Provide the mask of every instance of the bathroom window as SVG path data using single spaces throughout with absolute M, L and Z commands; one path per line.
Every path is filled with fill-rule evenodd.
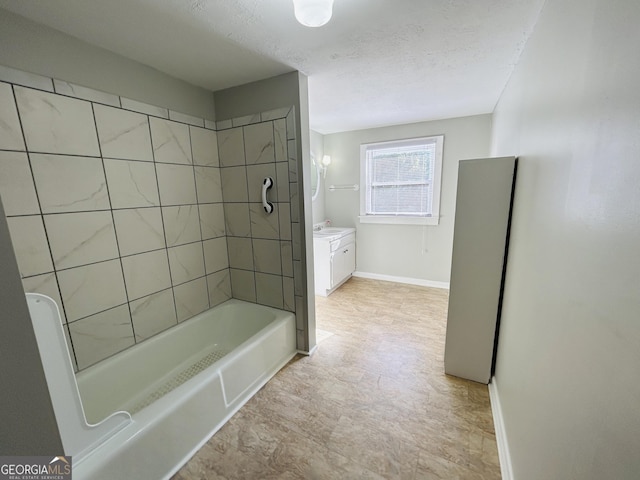
M 411 224 L 434 225 L 439 224 L 439 211 L 443 145 L 444 135 L 361 145 L 361 195 L 360 222 L 367 223 Z

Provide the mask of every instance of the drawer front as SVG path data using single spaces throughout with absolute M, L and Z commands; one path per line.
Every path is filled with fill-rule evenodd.
M 351 233 L 339 239 L 335 240 L 331 242 L 331 252 L 334 252 L 340 249 L 349 244 L 354 244 L 355 242 L 355 233 Z

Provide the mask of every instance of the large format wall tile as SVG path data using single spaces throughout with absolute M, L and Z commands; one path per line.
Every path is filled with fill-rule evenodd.
M 199 205 L 200 223 L 202 238 L 204 240 L 210 239 L 226 235 L 224 211 L 224 205 L 220 203 L 218 204 L 209 204 Z
M 231 298 L 232 298 L 231 282 L 229 269 L 225 269 L 207 276 L 207 281 L 210 306 L 213 307 Z
M 60 313 L 61 321 L 66 324 L 66 318 L 64 310 L 62 307 L 63 304 L 60 296 L 58 283 L 55 273 L 50 273 L 24 278 L 22 282 L 26 293 L 37 293 L 48 296 L 55 301 Z
M 206 273 L 209 274 L 229 267 L 228 259 L 227 240 L 225 237 L 222 237 L 210 240 L 203 241 Z
M 239 237 L 251 237 L 251 225 L 249 211 L 249 203 L 225 203 L 224 206 L 227 235 Z
M 122 258 L 122 265 L 124 273 L 127 291 L 129 300 L 137 299 L 170 287 L 171 285 L 167 253 L 164 249 L 152 252 L 144 253 Z
M 69 324 L 69 329 L 79 369 L 83 369 L 93 364 L 125 349 L 134 344 L 134 339 L 128 305 L 123 305 Z
M 230 269 L 232 294 L 234 298 L 256 303 L 255 273 L 252 271 Z
M 246 160 L 246 165 L 265 163 L 270 163 L 275 162 L 275 156 L 273 132 L 273 126 L 271 122 L 263 122 L 244 127 L 244 141 Z
M 150 119 L 151 131 L 155 161 L 163 163 L 192 164 L 192 157 L 188 126 L 177 122 L 151 117 Z
M 153 157 L 149 127 L 148 116 L 137 113 L 131 112 L 117 108 L 113 108 L 95 104 L 94 109 L 102 155 L 109 158 L 148 161 L 153 161 Z
M 31 154 L 31 163 L 38 193 L 43 213 L 75 212 L 97 210 L 108 210 L 110 206 L 108 192 L 101 159 L 88 157 L 38 154 Z
M 173 285 L 178 285 L 205 275 L 205 271 L 203 257 L 203 247 L 201 241 L 189 244 L 169 248 L 168 253 L 171 275 Z
M 166 246 L 165 241 L 161 211 L 159 207 L 147 208 L 114 210 L 113 213 L 120 252 L 122 256 L 126 256 L 163 248 Z
M 136 342 L 142 341 L 173 326 L 177 323 L 175 305 L 172 290 L 168 289 L 131 302 L 131 315 L 135 334 Z
M 221 182 L 220 169 L 213 167 L 195 167 L 195 173 L 198 203 L 218 203 L 223 201 Z
M 218 149 L 220 166 L 225 167 L 245 165 L 245 159 L 242 128 L 235 128 L 218 132 Z
M 271 214 L 266 213 L 261 203 L 253 203 L 249 205 L 251 225 L 251 230 L 253 238 L 279 239 L 279 222 L 278 215 L 281 204 L 274 204 L 274 208 Z
M 273 122 L 274 134 L 274 139 L 275 161 L 278 162 L 288 162 L 287 149 L 287 142 L 286 121 L 283 119 L 278 119 Z
M 13 150 L 24 150 L 25 146 L 19 121 L 12 89 L 10 84 L 0 82 L 0 149 Z
M 196 205 L 183 205 L 185 206 L 167 207 L 162 207 L 162 213 L 166 237 L 167 246 L 171 247 L 201 240 L 201 235 L 198 206 Z
M 196 190 L 194 174 L 194 170 L 192 166 L 175 165 L 165 164 L 157 164 L 156 168 L 160 193 L 161 204 L 164 206 L 173 205 L 197 204 Z
M 119 256 L 111 212 L 107 211 L 46 215 L 44 217 L 55 268 L 59 270 L 116 258 Z
M 22 277 L 26 277 L 53 271 L 53 267 L 43 223 L 41 216 L 21 216 L 7 218 L 7 222 L 19 269 Z
M 220 172 L 223 196 L 224 202 L 248 202 L 248 195 L 246 173 L 246 167 L 241 166 L 239 167 L 220 168 Z
M 154 164 L 145 162 L 105 159 L 104 163 L 108 184 L 112 207 L 113 209 L 157 206 L 160 204 Z
M 256 272 L 275 274 L 279 275 L 282 273 L 281 268 L 281 259 L 280 254 L 281 252 L 280 241 L 276 240 L 253 239 L 253 252 L 255 268 Z
M 174 294 L 178 321 L 181 322 L 190 318 L 208 309 L 209 307 L 209 301 L 207 284 L 207 280 L 203 277 L 187 283 L 174 287 Z
M 190 126 L 191 145 L 194 165 L 204 166 L 219 167 L 219 162 L 217 136 L 216 132 L 202 128 Z
M 258 303 L 276 308 L 283 309 L 283 296 L 282 277 L 278 275 L 271 275 L 257 272 L 255 273 L 256 289 L 256 298 Z
M 91 103 L 50 93 L 16 86 L 14 89 L 28 149 L 32 152 L 39 152 L 95 156 L 100 155 Z
M 232 268 L 250 270 L 254 270 L 254 256 L 251 238 L 228 237 L 227 241 L 228 245 L 229 265 Z
M 14 152 L 0 151 L 0 194 L 5 212 L 7 216 L 36 214 L 40 213 L 40 209 L 28 158 L 26 153 L 18 152 Z M 0 128 L 2 128 L 2 121 L 0 118 Z
M 58 279 L 68 321 L 71 322 L 107 309 L 126 303 L 127 299 L 120 260 L 112 260 L 95 264 L 63 270 L 57 273 Z

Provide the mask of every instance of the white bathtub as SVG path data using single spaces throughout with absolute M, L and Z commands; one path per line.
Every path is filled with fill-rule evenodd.
M 73 474 L 75 479 L 117 479 L 156 480 L 170 477 L 256 392 L 296 354 L 295 316 L 291 313 L 236 300 L 230 300 L 155 337 L 79 373 L 76 378 L 88 424 L 96 423 L 115 411 L 124 410 L 132 414 L 133 421 L 74 463 Z

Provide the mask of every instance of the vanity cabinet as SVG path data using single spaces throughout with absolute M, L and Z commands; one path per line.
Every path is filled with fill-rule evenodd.
M 340 236 L 314 236 L 315 295 L 327 296 L 350 278 L 355 270 L 356 258 L 355 232 L 350 232 Z

